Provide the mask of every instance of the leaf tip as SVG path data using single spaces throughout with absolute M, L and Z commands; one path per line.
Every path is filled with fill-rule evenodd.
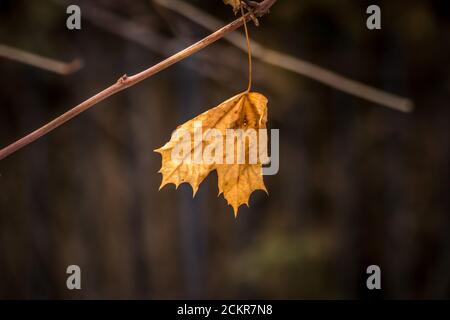
M 192 186 L 193 193 L 192 198 L 195 198 L 196 195 L 198 190 L 198 186 Z
M 232 206 L 235 219 L 236 219 L 238 215 L 239 205 L 233 204 L 230 205 Z

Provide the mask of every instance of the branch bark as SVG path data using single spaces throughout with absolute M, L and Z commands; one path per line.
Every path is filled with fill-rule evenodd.
M 135 75 L 131 76 L 123 75 L 117 82 L 100 92 L 83 102 L 57 118 L 38 129 L 32 132 L 21 139 L 0 150 L 0 160 L 1 160 L 12 154 L 47 134 L 105 99 L 148 78 L 201 50 L 213 43 L 222 38 L 227 34 L 237 29 L 243 25 L 244 19 L 249 20 L 251 15 L 247 14 L 243 17 L 239 18 L 211 34 L 205 38 L 185 49 L 175 54 L 161 62 Z M 275 3 L 271 0 L 264 0 L 261 4 L 271 1 Z M 270 6 L 266 6 L 266 13 L 270 8 Z M 259 12 L 261 16 L 265 12 Z

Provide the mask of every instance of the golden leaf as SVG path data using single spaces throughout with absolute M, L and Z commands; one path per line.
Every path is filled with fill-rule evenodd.
M 177 187 L 182 183 L 189 183 L 193 189 L 194 197 L 201 183 L 211 171 L 216 170 L 218 175 L 219 195 L 223 193 L 224 197 L 233 208 L 236 217 L 240 205 L 247 204 L 252 193 L 256 190 L 266 191 L 262 175 L 261 151 L 267 152 L 267 141 L 266 132 L 258 129 L 265 129 L 267 120 L 267 99 L 261 94 L 253 92 L 244 92 L 233 97 L 179 126 L 172 136 L 170 141 L 155 151 L 162 155 L 162 166 L 159 172 L 162 173 L 163 177 L 160 189 L 167 184 L 173 183 Z M 180 157 L 178 157 L 179 150 L 183 151 Z

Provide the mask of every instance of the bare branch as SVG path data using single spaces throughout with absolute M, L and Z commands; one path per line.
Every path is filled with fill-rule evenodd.
M 25 64 L 29 65 L 48 71 L 62 75 L 68 75 L 73 73 L 77 71 L 82 67 L 82 63 L 80 59 L 76 59 L 70 63 L 66 63 L 62 62 L 52 59 L 40 56 L 36 54 L 1 44 L 0 45 L 0 57 L 2 57 Z
M 73 118 L 109 97 L 150 77 L 180 61 L 203 49 L 213 43 L 222 38 L 227 34 L 237 29 L 243 25 L 244 19 L 249 20 L 251 15 L 247 14 L 243 17 L 239 18 L 209 35 L 205 38 L 177 53 L 157 64 L 135 75 L 129 77 L 125 75 L 120 78 L 116 83 L 103 90 L 57 118 L 19 140 L 0 150 L 0 161 L 15 152 L 52 131 Z
M 413 103 L 410 99 L 398 96 L 367 85 L 351 79 L 296 57 L 273 50 L 262 45 L 252 40 L 252 46 L 253 56 L 267 63 L 296 73 L 307 77 L 339 90 L 364 99 L 402 112 L 411 112 L 413 109 Z M 184 1 L 176 0 L 152 0 L 156 3 L 172 10 L 209 30 L 216 30 L 222 23 L 212 16 Z M 246 39 L 242 34 L 234 33 L 225 37 L 225 39 L 235 46 L 247 53 Z M 255 11 L 259 14 L 261 8 L 266 12 L 275 1 L 273 0 L 265 0 L 259 4 L 260 8 Z

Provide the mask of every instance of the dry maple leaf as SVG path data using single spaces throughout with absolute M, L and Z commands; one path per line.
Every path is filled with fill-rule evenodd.
M 218 175 L 219 196 L 222 192 L 225 198 L 232 207 L 236 217 L 240 205 L 248 203 L 251 194 L 256 190 L 267 191 L 264 184 L 262 173 L 261 152 L 267 152 L 267 132 L 258 129 L 266 129 L 267 115 L 267 99 L 261 94 L 253 92 L 244 92 L 233 97 L 179 126 L 168 143 L 154 151 L 162 154 L 162 166 L 159 172 L 163 175 L 160 189 L 167 184 L 173 183 L 177 187 L 182 183 L 189 183 L 193 189 L 194 197 L 201 183 L 211 171 L 216 170 Z M 255 148 L 255 140 L 246 139 L 248 133 L 257 132 L 257 143 L 260 148 L 258 157 L 252 157 L 252 152 Z M 173 159 L 174 154 L 178 154 L 178 150 L 184 151 L 180 158 Z M 216 161 L 205 161 L 206 152 Z M 242 133 L 243 140 L 234 135 L 230 137 L 230 133 Z M 232 147 L 231 157 L 228 147 Z M 202 140 L 196 139 L 200 134 Z M 220 154 L 219 150 L 226 150 Z

